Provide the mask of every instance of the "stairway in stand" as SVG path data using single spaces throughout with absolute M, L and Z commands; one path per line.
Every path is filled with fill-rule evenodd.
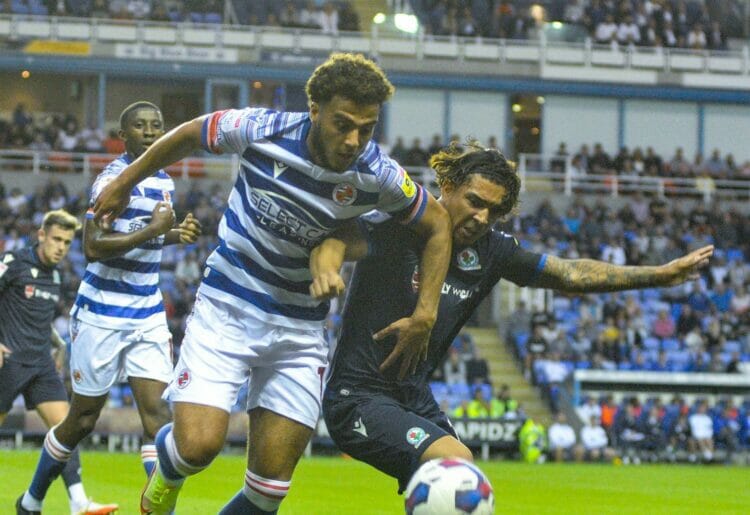
M 510 386 L 511 396 L 519 402 L 528 416 L 536 421 L 548 426 L 551 421 L 551 414 L 548 407 L 541 397 L 538 390 L 526 380 L 511 351 L 507 345 L 499 339 L 496 328 L 466 327 L 462 330 L 471 334 L 479 351 L 479 355 L 487 360 L 490 371 L 490 376 L 494 388 L 506 383 Z

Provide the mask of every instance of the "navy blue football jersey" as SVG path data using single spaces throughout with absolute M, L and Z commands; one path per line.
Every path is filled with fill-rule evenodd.
M 432 331 L 427 360 L 418 366 L 416 373 L 401 380 L 396 379 L 400 367 L 397 363 L 382 375 L 378 368 L 394 348 L 396 341 L 395 335 L 380 341 L 373 340 L 372 335 L 398 319 L 410 316 L 416 307 L 420 285 L 419 262 L 422 248 L 420 239 L 410 230 L 392 221 L 377 223 L 360 221 L 360 226 L 367 236 L 370 249 L 368 257 L 356 264 L 343 313 L 343 326 L 334 357 L 328 386 L 334 388 L 370 389 L 395 395 L 401 390 L 423 387 L 428 381 L 434 369 L 441 364 L 446 353 L 453 340 L 472 313 L 500 279 L 507 279 L 520 286 L 530 285 L 545 265 L 546 256 L 523 250 L 514 237 L 496 230 L 490 231 L 471 246 L 454 249 L 448 273 L 442 289 L 437 319 Z

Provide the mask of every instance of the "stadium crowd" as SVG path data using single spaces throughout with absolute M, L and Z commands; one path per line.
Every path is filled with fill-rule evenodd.
M 717 2 L 704 2 L 696 0 L 629 0 L 618 2 L 607 0 L 551 0 L 544 2 L 531 2 L 523 0 L 411 0 L 410 5 L 428 33 L 435 35 L 473 37 L 478 36 L 495 38 L 526 39 L 533 36 L 537 21 L 560 22 L 584 28 L 594 42 L 604 44 L 720 50 L 727 50 L 727 36 L 741 36 L 744 26 L 744 9 L 737 1 Z M 546 9 L 532 14 L 533 6 L 543 5 Z M 539 13 L 543 13 L 544 19 L 540 20 Z
M 234 20 L 243 25 L 259 25 L 314 29 L 334 34 L 340 31 L 359 31 L 359 16 L 348 1 L 287 0 L 283 2 L 267 0 L 245 1 L 229 1 L 234 16 L 231 20 L 224 19 L 228 8 L 223 0 L 6 0 L 0 3 L 0 13 L 43 16 L 48 15 L 100 18 L 124 21 L 133 20 L 146 20 L 166 22 L 187 22 L 213 24 L 227 23 Z

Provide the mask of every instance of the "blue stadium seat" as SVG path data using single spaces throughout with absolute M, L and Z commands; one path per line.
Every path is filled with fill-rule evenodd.
M 679 318 L 682 312 L 682 304 L 678 303 L 674 303 L 671 307 L 671 315 L 672 319 L 676 322 Z
M 217 24 L 221 24 L 222 22 L 222 17 L 220 13 L 210 12 L 209 13 L 205 13 L 204 18 L 204 22 L 206 23 Z
M 471 395 L 471 391 L 468 384 L 464 383 L 457 383 L 449 386 L 449 391 L 451 396 L 462 399 L 470 399 Z
M 204 21 L 204 17 L 203 13 L 195 12 L 190 12 L 189 15 L 189 20 L 194 23 L 203 23 Z
M 591 365 L 590 361 L 577 361 L 575 365 L 577 369 L 585 370 L 590 369 Z
M 15 14 L 29 14 L 30 12 L 29 6 L 24 2 L 20 0 L 13 0 L 11 3 L 11 12 Z
M 724 343 L 723 350 L 728 353 L 741 352 L 741 344 L 739 341 L 733 340 L 729 340 Z
M 675 338 L 664 338 L 661 343 L 661 349 L 668 352 L 672 351 L 676 351 L 681 349 L 681 345 L 679 340 Z
M 744 255 L 741 249 L 727 249 L 726 254 L 727 261 L 731 261 L 735 260 L 744 261 Z
M 449 398 L 450 391 L 446 383 L 441 382 L 430 382 L 430 388 L 432 393 L 439 405 L 442 400 Z
M 644 339 L 643 345 L 645 350 L 658 350 L 660 346 L 660 342 L 658 338 L 651 336 L 649 336 Z

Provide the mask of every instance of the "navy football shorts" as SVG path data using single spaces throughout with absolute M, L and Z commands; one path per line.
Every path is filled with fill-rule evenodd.
M 7 413 L 11 408 L 14 400 L 19 394 L 23 395 L 27 410 L 35 409 L 41 403 L 53 401 L 67 401 L 68 397 L 62 380 L 55 367 L 54 362 L 51 357 L 43 360 L 39 363 L 27 364 L 16 362 L 11 359 L 4 360 L 4 364 L 0 369 L 0 413 Z
M 399 494 L 404 491 L 410 478 L 420 465 L 420 459 L 425 450 L 433 443 L 444 436 L 456 436 L 453 428 L 432 397 L 419 399 L 419 409 L 400 402 L 384 393 L 366 392 L 352 392 L 345 388 L 333 389 L 329 388 L 324 395 L 323 408 L 324 417 L 329 433 L 341 451 L 397 479 L 399 483 Z

